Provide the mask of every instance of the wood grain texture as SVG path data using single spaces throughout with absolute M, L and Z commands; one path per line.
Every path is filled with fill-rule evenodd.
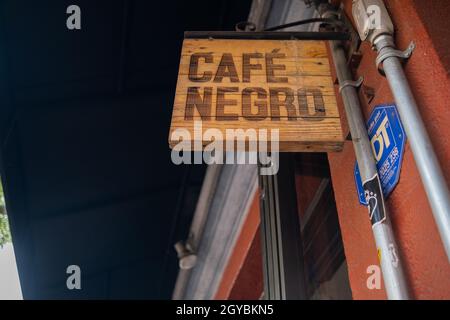
M 271 130 L 278 130 L 280 152 L 317 152 L 338 151 L 342 149 L 343 141 L 341 126 L 325 42 L 312 40 L 247 40 L 185 39 L 183 43 L 169 138 L 169 144 L 171 148 L 179 143 L 181 138 L 173 134 L 178 128 L 189 131 L 192 149 L 209 144 L 211 140 L 194 131 L 194 123 L 201 124 L 203 133 L 209 129 L 215 129 L 226 139 L 227 130 L 267 130 L 269 148 Z M 252 135 L 239 134 L 232 139 L 251 141 L 255 139 Z

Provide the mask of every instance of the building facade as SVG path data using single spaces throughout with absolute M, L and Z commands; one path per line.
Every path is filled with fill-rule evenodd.
M 242 172 L 229 173 L 224 167 L 216 168 L 215 184 L 203 188 L 199 200 L 238 202 L 229 215 L 237 215 L 232 224 L 210 223 L 217 212 L 207 205 L 197 205 L 196 216 L 203 214 L 205 229 L 191 228 L 191 237 L 196 239 L 198 260 L 194 269 L 180 271 L 174 298 L 235 299 L 285 298 L 314 299 L 387 299 L 383 280 L 378 284 L 376 278 L 380 262 L 366 207 L 359 203 L 354 180 L 355 155 L 338 83 L 336 89 L 344 135 L 347 139 L 342 152 L 323 154 L 294 154 L 282 156 L 280 173 L 270 181 L 260 177 L 258 188 L 256 167 L 244 165 L 240 170 L 247 173 L 245 179 Z M 446 181 L 450 181 L 450 142 L 449 135 L 450 112 L 447 107 L 450 96 L 450 40 L 446 35 L 447 18 L 450 14 L 450 7 L 445 0 L 386 0 L 385 3 L 395 27 L 395 39 L 397 47 L 403 50 L 414 40 L 416 47 L 411 57 L 404 65 L 405 72 L 441 165 Z M 402 260 L 411 299 L 450 299 L 450 266 L 408 140 L 405 147 L 399 182 L 387 199 L 386 203 L 399 249 L 398 256 Z M 352 63 L 354 79 L 364 76 L 364 84 L 358 91 L 363 114 L 366 121 L 376 105 L 396 103 L 387 81 L 378 71 L 375 65 L 377 54 L 365 41 L 359 48 L 359 63 Z M 297 0 L 254 0 L 249 19 L 261 30 L 270 27 L 315 16 L 314 7 Z M 254 191 L 246 196 L 226 198 L 221 193 L 220 184 L 225 182 L 226 174 L 236 174 L 226 189 L 241 188 Z M 332 1 L 341 7 L 348 18 L 352 21 L 352 0 Z M 311 31 L 318 26 L 301 26 L 288 30 Z M 295 212 L 295 216 L 278 216 L 278 211 Z M 219 238 L 229 241 L 217 243 Z M 271 210 L 270 205 L 279 209 Z

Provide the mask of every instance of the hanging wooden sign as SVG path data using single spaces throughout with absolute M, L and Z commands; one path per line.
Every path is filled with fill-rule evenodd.
M 343 143 L 340 121 L 325 41 L 311 40 L 190 39 L 185 39 L 183 43 L 169 139 L 169 145 L 173 147 L 181 142 L 180 134 L 175 134 L 177 129 L 189 132 L 192 145 L 192 149 L 200 149 L 211 142 L 211 137 L 194 131 L 201 127 L 202 132 L 212 129 L 220 131 L 225 142 L 228 130 L 242 129 L 239 134 L 229 139 L 261 139 L 259 135 L 245 135 L 246 130 L 278 130 L 279 152 L 321 152 L 341 150 Z M 267 142 L 270 142 L 271 135 L 267 134 Z

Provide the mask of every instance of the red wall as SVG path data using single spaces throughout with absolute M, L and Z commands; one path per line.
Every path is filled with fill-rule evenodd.
M 229 259 L 217 291 L 215 295 L 215 299 L 220 300 L 228 299 L 245 300 L 258 300 L 261 296 L 263 292 L 263 284 L 262 249 L 260 230 L 260 208 L 259 203 L 260 195 L 258 191 L 254 198 L 243 226 L 232 253 Z
M 450 181 L 450 133 L 450 81 L 448 75 L 450 63 L 450 39 L 447 35 L 450 6 L 447 0 L 386 0 L 386 4 L 396 27 L 396 42 L 399 48 L 404 49 L 412 39 L 416 42 L 417 47 L 412 57 L 405 66 L 405 71 L 418 103 L 419 107 L 444 171 L 447 181 Z M 450 299 L 450 265 L 445 254 L 409 145 L 407 145 L 399 184 L 388 199 L 387 204 L 402 256 L 413 298 L 420 299 Z M 366 270 L 369 265 L 378 264 L 377 252 L 366 208 L 359 205 L 354 183 L 353 172 L 355 157 L 351 141 L 346 143 L 343 153 L 329 153 L 329 159 L 348 267 L 350 281 L 354 299 L 386 299 L 384 290 L 369 290 L 366 286 L 367 275 Z M 375 66 L 376 54 L 366 42 L 362 47 L 363 58 L 355 76 L 364 75 L 366 85 L 375 89 L 375 99 L 368 105 L 366 98 L 360 93 L 364 114 L 366 119 L 375 105 L 394 102 L 387 81 L 377 73 Z M 344 134 L 348 132 L 342 101 L 338 98 L 344 125 Z M 348 15 L 351 16 L 351 0 L 343 1 Z

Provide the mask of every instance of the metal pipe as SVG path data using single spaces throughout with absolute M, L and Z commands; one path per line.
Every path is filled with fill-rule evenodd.
M 213 199 L 215 190 L 222 171 L 222 165 L 209 165 L 206 171 L 194 214 L 190 228 L 188 242 L 191 247 L 196 250 L 198 247 L 205 228 L 207 218 L 208 218 L 209 209 Z M 180 267 L 172 296 L 172 300 L 180 300 L 185 298 L 186 289 L 191 275 L 192 269 L 181 269 Z
M 415 100 L 405 75 L 399 58 L 391 55 L 383 61 L 383 68 L 392 92 L 404 127 L 408 138 L 415 161 L 417 167 L 433 213 L 447 256 L 450 262 L 450 196 L 448 187 L 443 173 L 423 121 L 421 117 Z M 383 35 L 376 39 L 375 44 L 380 56 L 390 50 L 396 49 L 391 35 Z
M 385 219 L 374 224 L 372 228 L 379 255 L 384 282 L 388 299 L 401 300 L 409 299 L 409 294 L 396 242 L 387 210 L 384 205 L 384 197 L 381 191 L 379 194 L 377 205 L 379 210 L 384 210 Z M 347 85 L 342 87 L 341 92 L 355 152 L 363 183 L 371 181 L 375 181 L 378 185 L 378 189 L 381 190 L 376 164 L 372 151 L 360 105 L 359 99 L 355 87 Z M 345 52 L 340 41 L 330 41 L 330 45 L 336 72 L 340 84 L 347 83 L 352 80 L 352 76 L 347 64 Z M 369 205 L 369 211 L 374 208 Z

